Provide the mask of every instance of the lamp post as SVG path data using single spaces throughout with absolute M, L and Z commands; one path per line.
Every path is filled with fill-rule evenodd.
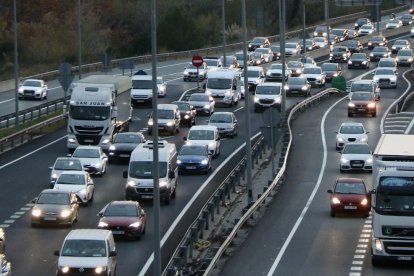
M 225 19 L 225 0 L 222 0 L 222 26 L 223 44 L 223 66 L 226 67 L 227 67 L 226 56 L 226 36 Z
M 18 100 L 19 80 L 18 57 L 17 36 L 17 25 L 16 4 L 16 0 L 13 0 L 13 22 L 14 42 L 14 67 L 15 87 L 15 126 L 18 127 L 19 125 L 19 105 Z
M 82 77 L 82 67 L 81 48 L 81 0 L 78 0 L 77 3 L 77 36 L 78 54 L 78 61 L 79 79 L 83 78 Z
M 303 17 L 302 21 L 303 25 L 303 54 L 306 55 L 306 37 L 305 39 L 306 33 L 306 5 L 305 0 L 302 0 L 303 13 Z

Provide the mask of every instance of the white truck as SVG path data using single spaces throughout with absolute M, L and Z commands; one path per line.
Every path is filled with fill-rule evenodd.
M 394 134 L 383 134 L 380 139 L 373 154 L 374 162 L 372 180 L 373 185 L 372 196 L 372 228 L 371 251 L 371 258 L 373 266 L 381 264 L 383 260 L 406 261 L 414 261 L 414 145 L 414 135 Z
M 208 74 L 207 81 L 204 88 L 206 93 L 207 94 L 212 96 L 217 104 L 223 104 L 227 105 L 231 107 L 234 104 L 238 104 L 238 102 L 241 97 L 240 77 L 240 73 L 234 70 L 229 69 L 225 68 L 221 68 L 214 71 L 210 71 Z
M 104 151 L 108 150 L 111 144 L 114 134 L 124 131 L 128 131 L 131 120 L 132 108 L 130 99 L 131 81 L 130 77 L 109 75 L 92 75 L 73 83 L 70 88 L 70 97 L 68 109 L 67 142 L 67 148 L 71 152 L 79 145 L 96 145 L 101 146 Z

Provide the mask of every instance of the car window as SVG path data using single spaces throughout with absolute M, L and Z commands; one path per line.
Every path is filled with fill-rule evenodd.
M 138 215 L 137 209 L 134 205 L 126 204 L 111 204 L 105 209 L 104 216 L 113 216 L 132 217 L 137 217 Z
M 206 149 L 203 147 L 184 146 L 183 146 L 180 151 L 180 155 L 206 155 Z
M 68 194 L 62 193 L 41 193 L 38 198 L 37 202 L 35 203 L 40 204 L 55 204 L 59 205 L 64 204 L 69 205 L 70 203 L 70 199 Z
M 364 128 L 361 126 L 351 126 L 347 125 L 349 126 L 342 126 L 340 129 L 340 133 L 345 134 L 363 134 L 364 132 Z
M 368 145 L 366 144 L 356 144 L 352 143 L 350 144 L 346 144 L 346 146 L 344 148 L 342 153 L 345 154 L 371 154 L 371 152 Z
M 56 162 L 53 169 L 56 170 L 70 170 L 79 171 L 83 170 L 83 169 L 82 165 L 79 160 L 75 159 L 76 160 L 64 160 L 60 159 L 56 161 Z
M 354 183 L 338 182 L 335 187 L 335 193 L 348 194 L 366 194 L 366 190 L 364 185 L 361 183 Z
M 99 158 L 100 156 L 99 151 L 96 149 L 78 149 L 80 148 L 76 149 L 74 153 L 73 152 L 73 157 L 84 158 Z
M 85 183 L 85 176 L 82 174 L 61 174 L 58 179 L 57 182 L 58 184 L 73 185 L 84 185 Z
M 190 131 L 188 135 L 188 140 L 214 140 L 214 131 L 210 130 L 190 130 Z

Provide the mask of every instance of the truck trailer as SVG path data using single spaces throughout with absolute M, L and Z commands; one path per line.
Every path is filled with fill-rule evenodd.
M 394 261 L 404 261 L 409 262 L 414 260 L 414 135 L 394 134 L 383 134 L 380 139 L 374 151 L 373 157 L 372 194 L 372 227 L 371 250 L 371 259 L 374 266 L 381 264 L 385 261 L 389 260 Z
M 131 78 L 125 76 L 103 75 L 92 75 L 73 83 L 70 88 L 70 97 L 68 109 L 67 142 L 67 146 L 70 153 L 79 145 L 96 145 L 101 146 L 104 151 L 108 150 L 111 144 L 114 134 L 124 131 L 128 131 L 131 120 L 132 110 L 130 93 L 131 87 Z

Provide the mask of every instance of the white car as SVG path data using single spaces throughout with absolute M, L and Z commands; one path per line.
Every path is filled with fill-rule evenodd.
M 189 129 L 187 137 L 183 137 L 187 144 L 202 145 L 207 145 L 210 153 L 214 156 L 218 156 L 220 153 L 220 138 L 217 126 L 207 125 L 199 125 L 197 126 L 193 126 Z
M 158 97 L 165 97 L 166 95 L 166 91 L 167 91 L 166 87 L 166 83 L 163 79 L 163 77 L 157 77 L 157 83 L 158 93 Z
M 264 67 L 256 66 L 248 66 L 247 70 L 248 84 L 249 91 L 254 91 L 257 85 L 263 82 L 265 77 L 265 72 L 263 68 Z M 243 70 L 241 78 L 244 78 L 244 70 Z
M 51 183 L 51 187 L 53 187 L 53 185 L 57 179 L 63 171 L 82 171 L 84 170 L 83 166 L 81 162 L 78 158 L 64 157 L 58 157 L 55 162 L 53 166 L 49 167 L 51 171 L 50 181 Z
M 402 26 L 402 21 L 398 19 L 393 19 L 389 21 L 386 25 L 386 29 L 394 29 L 398 28 Z
M 314 37 L 314 41 L 316 45 L 320 48 L 324 48 L 328 45 L 328 41 L 326 37 Z
M 356 122 L 343 122 L 336 133 L 336 145 L 335 143 L 336 150 L 342 149 L 343 148 L 345 144 L 352 142 L 363 142 L 367 143 L 368 141 L 367 131 L 365 129 L 362 123 Z
M 314 67 L 305 67 L 303 70 L 301 77 L 305 78 L 312 86 L 318 86 L 320 87 L 325 86 L 326 80 L 326 76 L 321 67 L 317 66 L 312 66 Z
M 412 27 L 410 31 L 410 36 L 413 37 L 414 37 L 414 27 Z
M 210 115 L 214 113 L 215 109 L 215 101 L 213 97 L 205 93 L 193 93 L 188 100 L 188 101 L 195 109 L 197 114 L 203 114 Z
M 361 36 L 370 35 L 374 33 L 375 29 L 375 27 L 371 24 L 364 24 L 364 25 L 360 27 L 359 32 L 359 36 Z
M 273 61 L 273 57 L 274 55 L 271 49 L 269 48 L 257 48 L 253 51 L 255 52 L 262 53 L 264 57 L 266 63 L 268 63 L 272 61 Z
M 59 177 L 56 181 L 53 189 L 58 190 L 67 191 L 71 191 L 75 192 L 77 197 L 78 197 L 79 201 L 86 205 L 93 200 L 95 185 L 94 187 L 94 182 L 90 176 L 88 172 L 82 171 L 64 171 Z
M 286 57 L 295 56 L 299 56 L 301 52 L 301 46 L 296 42 L 289 42 L 285 44 L 285 55 Z
M 47 98 L 48 88 L 44 81 L 43 80 L 35 79 L 26 79 L 19 88 L 18 91 L 18 98 L 21 99 L 36 99 L 40 100 L 45 99 Z
M 103 151 L 101 147 L 97 146 L 78 146 L 73 153 L 71 157 L 78 158 L 81 162 L 86 171 L 92 174 L 102 175 L 106 173 L 106 169 L 108 161 L 108 157 Z
M 372 172 L 373 164 L 373 159 L 372 152 L 369 147 L 368 143 L 363 143 L 357 142 L 359 143 L 349 143 L 345 144 L 341 153 L 340 164 L 340 172 L 355 170 L 369 171 Z
M 282 81 L 283 77 L 282 73 L 283 67 L 283 65 L 279 63 L 273 63 L 269 68 L 266 73 L 266 77 L 265 80 L 268 81 Z M 285 66 L 284 79 L 287 80 L 291 75 L 291 71 L 288 67 L 286 63 Z
M 312 57 L 308 56 L 307 57 L 303 57 L 297 60 L 300 62 L 302 62 L 303 66 L 306 67 L 310 67 L 317 66 L 317 63 L 316 62 Z
M 207 76 L 207 72 L 208 68 L 206 63 L 204 61 L 203 64 L 199 67 L 198 68 L 191 63 L 187 63 L 189 64 L 184 68 L 183 76 L 183 80 L 184 82 L 189 81 L 198 81 L 196 80 L 203 81 Z
M 398 73 L 393 70 L 393 68 L 377 68 L 374 75 L 373 80 L 377 82 L 379 87 L 387 87 L 396 88 L 398 80 L 397 75 Z

